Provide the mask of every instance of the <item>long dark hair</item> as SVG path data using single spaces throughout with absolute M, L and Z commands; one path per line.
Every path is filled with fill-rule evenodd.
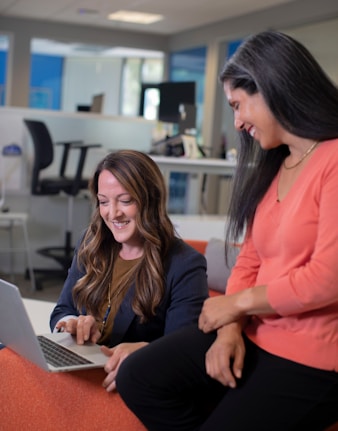
M 295 135 L 317 141 L 332 139 L 338 137 L 338 89 L 328 77 L 308 50 L 301 44 L 289 36 L 276 31 L 265 31 L 252 36 L 245 40 L 235 53 L 225 64 L 220 76 L 221 83 L 228 82 L 233 89 L 241 88 L 251 95 L 260 92 L 275 118 L 286 130 Z M 235 175 L 229 211 L 229 225 L 227 233 L 228 240 L 238 238 L 246 228 L 250 229 L 257 206 L 264 195 L 289 151 L 287 145 L 282 145 L 272 150 L 263 150 L 259 144 L 244 130 L 239 132 L 240 142 L 238 165 Z
M 99 176 L 104 169 L 110 171 L 130 195 L 135 202 L 139 211 L 136 220 L 137 228 L 143 241 L 144 251 L 142 258 L 138 266 L 132 270 L 125 279 L 121 280 L 118 286 L 114 285 L 114 291 L 135 282 L 136 289 L 132 304 L 135 313 L 141 317 L 141 321 L 145 321 L 155 314 L 156 307 L 162 299 L 164 291 L 164 275 L 163 260 L 175 236 L 175 231 L 167 213 L 167 195 L 164 179 L 157 164 L 148 156 L 142 152 L 131 150 L 121 150 L 109 154 L 99 163 L 89 185 L 90 192 L 95 203 L 95 207 L 90 224 L 78 251 L 78 264 L 84 268 L 86 273 L 77 283 L 73 291 L 74 299 L 80 311 L 84 306 L 88 312 L 97 317 L 108 293 L 108 286 L 111 281 L 114 263 L 122 246 L 115 239 L 100 215 L 98 198 L 97 197 Z

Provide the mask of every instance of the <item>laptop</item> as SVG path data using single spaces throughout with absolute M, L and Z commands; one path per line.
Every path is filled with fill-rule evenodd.
M 8 348 L 47 371 L 54 372 L 62 372 L 94 368 L 100 368 L 105 365 L 107 358 L 101 351 L 99 345 L 88 342 L 83 345 L 78 345 L 74 336 L 65 332 L 36 335 L 28 315 L 18 287 L 4 280 L 0 279 L 0 342 Z

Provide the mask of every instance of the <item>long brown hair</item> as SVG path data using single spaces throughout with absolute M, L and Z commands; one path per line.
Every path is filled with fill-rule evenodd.
M 98 199 L 98 181 L 100 173 L 104 170 L 111 172 L 130 195 L 135 202 L 139 211 L 136 218 L 136 224 L 144 245 L 144 252 L 139 264 L 120 281 L 119 286 L 114 286 L 114 292 L 135 282 L 136 288 L 132 306 L 136 314 L 140 316 L 141 321 L 146 321 L 155 314 L 155 309 L 162 299 L 164 291 L 164 275 L 163 260 L 175 235 L 175 231 L 167 213 L 167 196 L 165 183 L 160 170 L 155 162 L 148 156 L 141 152 L 133 150 L 121 150 L 109 154 L 99 163 L 89 185 L 89 189 L 95 203 L 95 207 L 90 224 L 78 251 L 78 265 L 84 269 L 86 273 L 76 284 L 73 291 L 73 297 L 80 312 L 84 306 L 87 312 L 98 318 L 100 310 L 106 300 L 115 262 L 122 245 L 116 241 L 100 215 Z

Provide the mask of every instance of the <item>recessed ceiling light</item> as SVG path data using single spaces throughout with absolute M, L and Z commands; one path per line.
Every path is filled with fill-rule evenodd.
M 108 19 L 111 20 L 121 21 L 125 22 L 141 24 L 151 24 L 155 22 L 159 21 L 163 19 L 163 16 L 158 14 L 141 13 L 141 12 L 130 11 L 120 10 L 120 11 L 108 15 Z

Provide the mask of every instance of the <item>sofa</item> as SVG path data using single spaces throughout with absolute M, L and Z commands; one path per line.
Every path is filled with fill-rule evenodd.
M 102 369 L 65 373 L 49 374 L 5 348 L 0 351 L 0 379 L 1 383 L 0 402 L 0 428 L 9 431 L 15 430 L 36 431 L 63 431 L 77 429 L 84 431 L 103 431 L 107 430 L 126 431 L 146 431 L 146 429 L 124 403 L 118 393 L 108 393 L 100 386 L 106 374 Z M 208 267 L 208 279 L 210 296 L 224 294 L 226 281 L 239 249 L 237 243 L 230 251 L 228 266 L 224 262 L 224 241 L 212 238 L 208 241 L 192 240 L 185 240 L 191 245 L 206 256 Z M 325 430 L 328 431 L 338 431 L 338 422 Z
M 1 386 L 0 405 L 1 429 L 11 430 L 40 431 L 62 431 L 74 429 L 80 429 L 84 431 L 99 431 L 111 429 L 122 431 L 145 431 L 146 429 L 124 403 L 118 393 L 107 393 L 101 386 L 105 376 L 104 370 L 100 369 L 67 373 L 48 373 L 15 354 L 10 350 L 5 348 L 0 351 L 0 376 Z M 214 259 L 215 247 L 216 243 L 211 241 L 185 240 L 204 255 L 208 251 L 210 259 Z M 209 294 L 213 296 L 222 293 L 222 286 L 218 286 L 217 274 L 213 274 L 214 282 Z M 222 268 L 217 264 L 218 272 L 222 272 Z M 221 241 L 217 246 L 222 247 Z

